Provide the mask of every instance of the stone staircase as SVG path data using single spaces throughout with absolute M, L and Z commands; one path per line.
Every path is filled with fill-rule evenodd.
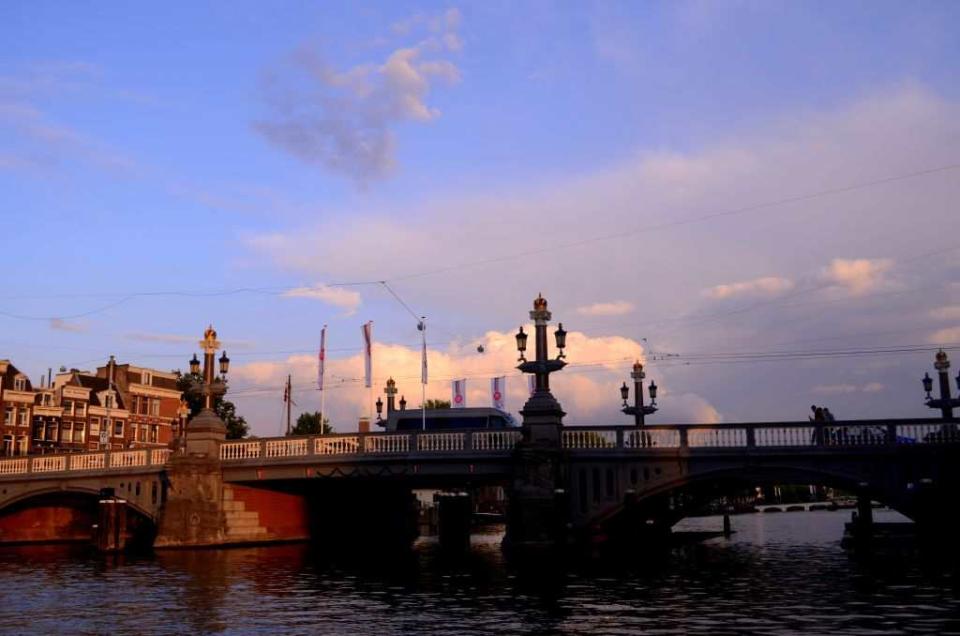
M 270 536 L 266 528 L 260 525 L 259 513 L 255 511 L 246 511 L 244 502 L 235 499 L 233 488 L 225 484 L 223 488 L 223 507 L 226 523 L 226 541 L 239 543 L 263 541 L 269 540 Z

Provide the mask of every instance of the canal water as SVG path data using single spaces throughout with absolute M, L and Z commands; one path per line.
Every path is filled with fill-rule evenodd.
M 104 558 L 75 547 L 41 546 L 0 549 L 0 632 L 22 634 L 249 634 L 445 634 L 712 634 L 847 634 L 960 633 L 960 593 L 956 574 L 938 562 L 900 554 L 853 559 L 839 547 L 842 529 L 850 513 L 821 511 L 733 516 L 734 535 L 636 558 L 614 558 L 520 568 L 506 562 L 500 552 L 498 533 L 475 535 L 471 554 L 456 562 L 442 556 L 434 540 L 420 540 L 410 554 L 389 560 L 373 558 L 361 551 L 325 550 L 298 545 L 240 549 L 162 552 L 151 556 Z M 719 530 L 722 522 L 717 517 L 685 520 L 687 530 Z M 878 512 L 877 521 L 888 521 L 893 513 Z

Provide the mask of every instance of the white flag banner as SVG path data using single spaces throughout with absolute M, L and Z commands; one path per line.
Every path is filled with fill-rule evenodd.
M 460 379 L 458 380 L 453 380 L 452 385 L 452 399 L 451 404 L 452 408 L 466 408 L 466 394 L 465 396 L 466 379 Z
M 428 370 L 427 351 L 425 338 L 422 343 L 422 359 L 421 378 L 421 382 L 424 386 L 428 384 Z
M 372 320 L 362 326 L 364 353 L 365 387 L 369 388 L 372 387 Z
M 535 375 L 531 374 L 527 376 L 528 378 L 528 387 L 530 396 L 533 397 L 536 390 L 536 382 Z
M 505 410 L 505 395 L 506 391 L 505 386 L 506 379 L 505 375 L 500 377 L 491 378 L 491 395 L 493 407 L 500 410 Z
M 318 357 L 318 389 L 323 392 L 324 389 L 325 358 L 325 339 L 327 326 L 324 325 L 321 332 L 320 347 Z

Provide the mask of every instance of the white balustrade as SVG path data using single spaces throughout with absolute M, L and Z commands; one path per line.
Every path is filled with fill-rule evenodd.
M 680 435 L 678 430 L 665 430 L 655 429 L 653 430 L 637 430 L 625 431 L 624 436 L 624 448 L 680 448 Z
M 112 452 L 109 456 L 109 468 L 124 468 L 145 466 L 147 462 L 146 450 L 135 450 L 131 451 Z
M 308 454 L 308 438 L 293 438 L 291 439 L 266 440 L 266 457 L 289 457 L 304 456 Z
M 103 470 L 106 466 L 106 455 L 103 453 L 97 453 L 95 454 L 78 454 L 70 456 L 69 464 L 71 470 Z
M 0 460 L 0 475 L 21 474 L 27 473 L 28 459 L 25 457 L 17 459 Z
M 812 446 L 816 445 L 815 429 L 811 426 L 805 427 L 759 427 L 754 429 L 754 442 L 757 447 L 793 447 Z
M 916 424 L 898 425 L 896 430 L 897 444 L 943 444 L 960 442 L 960 431 L 956 423 L 944 423 L 942 424 Z
M 261 443 L 258 441 L 242 441 L 240 442 L 231 442 L 223 443 L 220 447 L 220 456 L 221 460 L 234 460 L 255 459 L 261 457 Z
M 152 449 L 150 453 L 150 465 L 165 465 L 173 451 L 167 448 L 158 448 L 156 449 Z
M 66 470 L 67 462 L 67 457 L 62 455 L 58 456 L 49 455 L 51 456 L 34 456 L 31 463 L 31 469 L 33 473 L 48 472 L 57 472 Z
M 719 426 L 719 427 L 708 429 L 690 429 L 687 434 L 688 438 L 688 447 L 693 448 L 703 447 L 716 448 L 722 447 L 726 448 L 747 447 L 747 441 L 746 429 L 740 428 L 730 428 Z
M 564 430 L 562 433 L 562 445 L 564 448 L 577 449 L 595 449 L 616 448 L 617 444 L 616 434 L 616 430 Z
M 417 451 L 441 452 L 446 451 L 462 451 L 464 448 L 465 433 L 422 433 L 416 436 L 417 440 Z
M 521 440 L 521 435 L 520 431 L 512 430 L 496 430 L 492 431 L 479 431 L 472 433 L 472 450 L 477 451 L 505 451 L 512 450 L 517 443 Z
M 406 453 L 410 451 L 409 434 L 386 434 L 384 435 L 368 435 L 364 437 L 364 445 L 363 452 L 375 454 L 398 453 Z
M 885 427 L 879 426 L 845 425 L 836 426 L 830 425 L 823 427 L 823 436 L 822 445 L 827 446 L 841 447 L 858 446 L 881 446 L 887 444 L 887 433 Z
M 360 438 L 357 436 L 338 436 L 336 437 L 319 437 L 314 439 L 315 447 L 315 453 L 318 455 L 342 455 L 357 454 L 360 450 Z

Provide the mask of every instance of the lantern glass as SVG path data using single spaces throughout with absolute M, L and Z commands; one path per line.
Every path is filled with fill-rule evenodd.
M 922 380 L 924 391 L 929 394 L 932 390 L 933 382 L 928 373 L 925 373 L 924 377 Z
M 225 350 L 219 359 L 219 362 L 221 375 L 225 375 L 228 373 L 230 360 L 227 356 Z
M 527 340 L 527 335 L 524 331 L 522 325 L 516 335 L 517 350 L 521 353 L 525 352 L 526 348 Z
M 557 348 L 561 350 L 565 348 L 565 341 L 567 333 L 563 328 L 562 323 L 559 323 L 558 328 L 555 332 L 555 335 Z
M 382 399 L 378 397 L 378 398 L 375 404 L 376 408 L 377 415 L 380 416 L 382 413 L 383 408 L 383 404 Z
M 195 353 L 189 363 L 190 371 L 191 374 L 198 375 L 200 372 L 200 363 Z
M 652 380 L 648 388 L 649 394 L 651 400 L 656 400 L 658 387 Z
M 404 396 L 401 396 L 401 398 L 399 402 L 400 410 L 403 411 L 405 410 L 407 402 Z
M 629 396 L 629 388 L 625 382 L 624 382 L 620 388 L 620 393 L 623 401 L 626 402 Z

